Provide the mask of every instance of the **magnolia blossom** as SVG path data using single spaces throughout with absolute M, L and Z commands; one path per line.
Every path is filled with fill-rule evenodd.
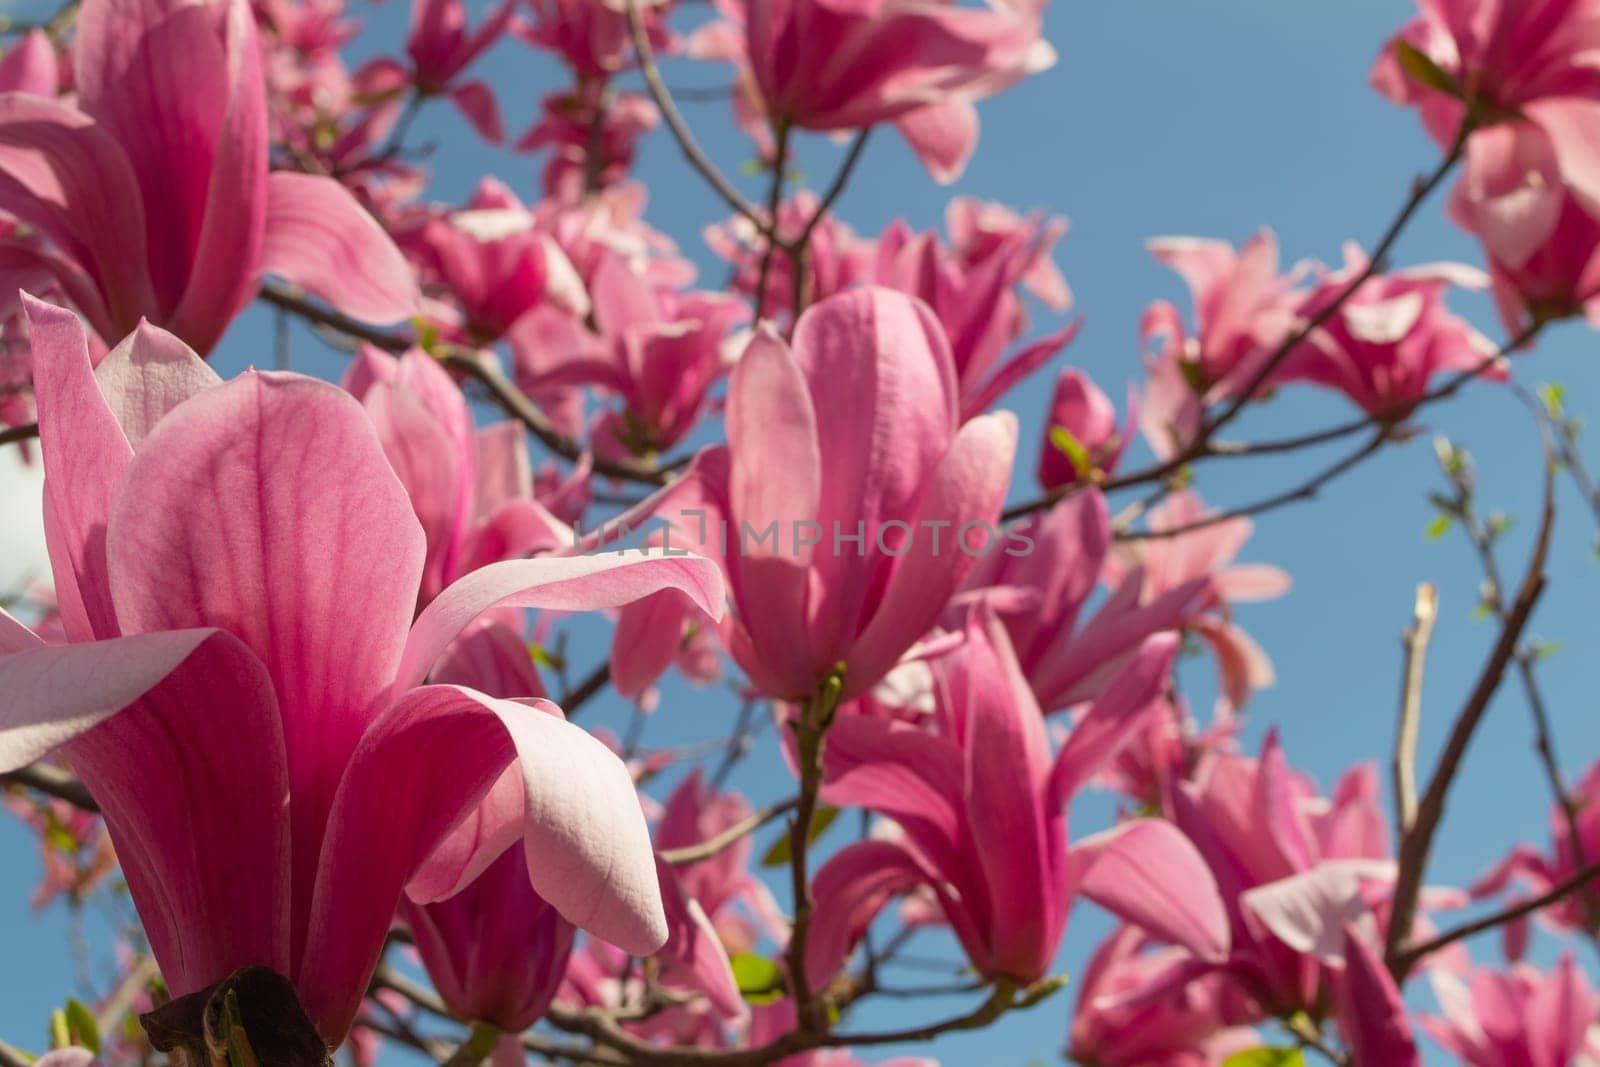
M 1503 971 L 1480 967 L 1461 975 L 1442 968 L 1431 968 L 1428 976 L 1442 1015 L 1423 1015 L 1419 1021 L 1424 1032 L 1469 1067 L 1587 1067 L 1600 1062 L 1600 1000 L 1570 952 L 1565 952 L 1554 968 L 1546 972 L 1526 964 L 1515 964 Z
M 795 325 L 792 347 L 766 331 L 751 342 L 732 374 L 726 406 L 728 445 L 702 451 L 684 477 L 644 504 L 622 524 L 638 530 L 649 516 L 670 524 L 672 545 L 721 559 L 736 609 L 721 627 L 723 644 L 761 692 L 789 700 L 807 699 L 831 676 L 842 673 L 843 700 L 868 691 L 929 628 L 982 554 L 1001 551 L 995 525 L 1015 449 L 1015 419 L 1003 411 L 960 422 L 955 376 L 947 342 L 927 309 L 893 291 L 871 288 L 843 293 L 810 307 Z
M 542 173 L 541 184 L 546 195 L 575 200 L 592 186 L 603 188 L 625 179 L 632 165 L 638 140 L 657 126 L 661 118 L 655 105 L 646 97 L 636 93 L 622 93 L 613 98 L 581 90 L 572 92 L 547 95 L 542 102 L 542 117 L 519 141 L 516 148 L 526 151 L 549 149 L 551 153 Z M 595 122 L 601 123 L 598 140 L 594 133 Z
M 644 824 L 627 771 L 601 743 L 564 721 L 558 709 L 501 701 L 462 687 L 421 684 L 450 641 L 481 612 L 499 605 L 571 610 L 614 606 L 676 585 L 714 614 L 723 594 L 716 568 L 703 560 L 620 557 L 500 562 L 449 587 L 412 622 L 426 553 L 425 536 L 362 408 L 339 388 L 296 375 L 249 373 L 226 384 L 175 337 L 145 326 L 92 369 L 81 327 L 71 314 L 36 302 L 28 304 L 37 375 L 51 560 L 68 644 L 47 645 L 8 615 L 0 615 L 0 769 L 19 768 L 60 747 L 101 806 L 156 958 L 175 996 L 201 990 L 247 963 L 268 966 L 289 978 L 324 1040 L 336 1045 L 352 1022 L 403 887 L 449 829 L 510 766 L 517 766 L 526 805 L 492 835 L 505 844 L 523 836 L 532 885 L 568 919 L 642 953 L 655 950 L 668 933 Z M 333 544 L 360 545 L 362 551 L 329 556 Z
M 970 239 L 963 255 L 947 248 L 934 232 L 918 235 L 898 219 L 878 240 L 874 281 L 918 297 L 935 313 L 949 338 L 960 385 L 963 418 L 984 411 L 1061 350 L 1077 334 L 1077 321 L 1006 356 L 1003 351 L 1026 331 L 1028 319 L 1016 291 L 1025 275 L 1034 268 L 1058 233 L 1039 220 L 1025 231 L 1012 233 L 1009 239 L 979 243 Z
M 1484 289 L 1489 281 L 1479 270 L 1459 264 L 1436 264 L 1369 278 L 1352 294 L 1341 300 L 1337 312 L 1308 336 L 1305 343 L 1285 361 L 1280 380 L 1302 379 L 1337 390 L 1370 414 L 1398 419 L 1426 395 L 1436 376 L 1449 372 L 1484 372 L 1486 377 L 1504 379 L 1506 372 L 1493 343 L 1443 305 L 1449 288 Z M 1326 271 L 1298 310 L 1301 319 L 1311 320 L 1344 294 L 1353 279 L 1369 266 L 1366 257 L 1354 243 L 1346 246 L 1343 270 Z
M 1208 644 L 1217 662 L 1222 690 L 1221 698 L 1232 708 L 1243 707 L 1254 690 L 1272 685 L 1274 678 L 1271 662 L 1253 639 L 1232 621 L 1232 604 L 1281 597 L 1290 587 L 1290 576 L 1278 567 L 1265 564 L 1238 564 L 1233 561 L 1251 535 L 1254 525 L 1245 516 L 1212 523 L 1198 493 L 1188 490 L 1172 494 L 1148 512 L 1148 528 L 1159 536 L 1128 544 L 1106 558 L 1106 578 L 1113 584 L 1136 576 L 1141 585 L 1140 603 L 1157 603 L 1175 590 L 1191 589 L 1196 581 L 1205 587 L 1180 623 Z
M 831 213 L 821 211 L 820 199 L 808 190 L 802 190 L 779 206 L 776 229 L 786 239 L 795 239 L 815 217 L 817 223 L 810 232 L 801 282 L 808 302 L 818 302 L 874 275 L 875 247 Z M 754 298 L 764 314 L 773 319 L 792 311 L 794 287 L 793 264 L 783 255 L 771 257 L 764 290 L 761 286 L 765 241 L 747 218 L 736 216 L 722 224 L 707 227 L 703 234 L 709 248 L 733 267 L 732 287 Z
M 1281 275 L 1275 235 L 1263 229 L 1236 251 L 1224 241 L 1187 237 L 1156 238 L 1147 244 L 1154 258 L 1178 272 L 1190 290 L 1194 305 L 1194 333 L 1190 332 L 1176 306 L 1164 300 L 1150 304 L 1140 321 L 1140 340 L 1151 377 L 1140 425 L 1153 451 L 1165 459 L 1192 440 L 1204 404 L 1242 392 L 1292 326 L 1299 295 L 1294 291 L 1302 269 Z
M 175 5 L 156 0 L 86 0 L 79 14 L 74 48 L 76 104 L 17 92 L 0 94 L 0 208 L 39 231 L 50 243 L 47 253 L 12 245 L 5 260 L 8 271 L 28 273 L 43 266 L 108 345 L 133 330 L 143 318 L 176 334 L 201 353 L 211 350 L 231 320 L 255 297 L 263 274 L 279 274 L 360 319 L 385 323 L 409 317 L 416 305 L 416 286 L 392 242 L 336 180 L 312 175 L 268 171 L 266 102 L 255 23 L 245 0 L 223 0 Z M 27 279 L 12 272 L 0 281 L 0 291 L 13 292 Z
M 1101 474 L 1112 475 L 1130 441 L 1138 416 L 1138 395 L 1130 391 L 1125 425 L 1119 425 L 1114 405 L 1086 374 L 1074 368 L 1066 368 L 1058 377 L 1047 417 L 1037 470 L 1038 481 L 1045 489 L 1060 489 Z
M 1041 715 L 1002 629 L 989 611 L 976 611 L 961 649 L 942 659 L 932 731 L 874 717 L 842 715 L 829 732 L 822 797 L 827 803 L 868 808 L 892 819 L 898 833 L 846 846 L 817 871 L 814 887 L 817 908 L 807 945 L 807 972 L 811 988 L 823 987 L 890 896 L 926 886 L 979 974 L 1027 985 L 1045 976 L 1054 958 L 1072 902 L 1079 893 L 1208 959 L 1221 960 L 1227 953 L 1226 918 L 1199 856 L 1170 823 L 1156 819 L 1131 821 L 1068 848 L 1066 811 L 1074 795 L 1129 736 L 1165 679 L 1177 646 L 1171 637 L 1152 638 L 1081 720 L 1053 759 Z
M 950 182 L 960 175 L 977 143 L 978 121 L 974 103 L 1054 64 L 1055 50 L 1040 37 L 1042 12 L 1034 4 L 996 4 L 982 8 L 961 8 L 912 0 L 877 0 L 868 4 L 841 3 L 837 0 L 727 0 L 718 7 L 725 18 L 743 29 L 744 57 L 772 124 L 824 131 L 860 128 L 892 120 L 937 181 Z

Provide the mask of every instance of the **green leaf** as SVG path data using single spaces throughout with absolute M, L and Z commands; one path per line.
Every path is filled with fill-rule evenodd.
M 1435 541 L 1443 537 L 1449 530 L 1453 522 L 1453 517 L 1448 514 L 1437 514 L 1427 526 L 1425 533 L 1428 540 Z
M 766 1004 L 781 998 L 785 991 L 783 970 L 775 961 L 752 953 L 742 952 L 733 955 L 729 961 L 740 994 L 748 1001 L 754 1004 Z
M 1066 456 L 1080 478 L 1089 474 L 1092 468 L 1092 461 L 1087 449 L 1065 426 L 1052 426 L 1048 435 L 1053 446 Z
M 1279 1047 L 1263 1046 L 1258 1048 L 1246 1050 L 1233 1054 L 1223 1061 L 1223 1067 L 1304 1067 L 1305 1061 L 1301 1049 L 1297 1047 Z
M 101 1041 L 97 1022 L 92 1012 L 76 998 L 67 998 L 64 1011 L 67 1023 L 78 1043 L 97 1055 L 101 1049 Z
M 1441 68 L 1436 62 L 1415 46 L 1402 39 L 1396 39 L 1394 46 L 1397 60 L 1409 78 L 1420 85 L 1460 98 L 1461 92 L 1453 77 Z
M 1546 382 L 1537 386 L 1537 393 L 1544 405 L 1548 416 L 1553 420 L 1559 422 L 1563 419 L 1565 391 L 1563 386 L 1555 382 Z
M 789 834 L 785 833 L 778 839 L 762 858 L 761 865 L 765 867 L 780 867 L 790 863 L 792 856 Z M 832 824 L 839 814 L 839 809 L 819 804 L 812 818 L 808 842 L 814 842 Z

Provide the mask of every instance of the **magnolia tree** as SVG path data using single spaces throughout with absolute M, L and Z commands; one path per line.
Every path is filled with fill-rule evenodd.
M 413 0 L 403 56 L 375 56 L 343 0 L 80 0 L 36 26 L 8 24 L 0 74 L 0 310 L 4 316 L 3 442 L 42 474 L 48 567 L 0 612 L 0 779 L 9 809 L 39 836 L 40 898 L 129 905 L 117 979 L 0 1044 L 0 1063 L 250 1065 L 404 1062 L 846 1066 L 1050 1004 L 1068 1060 L 1096 1067 L 1420 1064 L 1422 1036 L 1478 1067 L 1600 1063 L 1599 998 L 1575 958 L 1600 929 L 1600 769 L 1569 784 L 1555 755 L 1528 627 L 1543 591 L 1557 488 L 1596 500 L 1559 394 L 1515 385 L 1518 357 L 1556 323 L 1600 310 L 1600 5 L 1586 0 L 1433 0 L 1375 51 L 1374 88 L 1417 114 L 1439 154 L 1387 220 L 1338 264 L 1281 268 L 1275 239 L 1158 238 L 1149 250 L 1189 286 L 1192 305 L 1149 304 L 1127 393 L 1072 366 L 1071 294 L 1051 255 L 1064 221 L 956 195 L 941 234 L 898 223 L 865 237 L 834 213 L 874 137 L 902 137 L 936 184 L 958 182 L 978 140 L 981 102 L 1054 63 L 1038 4 L 723 0 L 708 8 L 618 0 L 508 0 L 474 13 L 459 0 Z M 1240 744 L 1241 713 L 1273 669 L 1232 608 L 1288 590 L 1279 568 L 1236 561 L 1257 516 L 1296 502 L 1418 433 L 1425 408 L 1469 388 L 1520 397 L 1545 438 L 1544 506 L 1529 560 L 1503 559 L 1505 520 L 1480 505 L 1470 456 L 1443 442 L 1435 533 L 1464 529 L 1486 570 L 1481 605 L 1497 632 L 1436 752 L 1417 749 L 1435 591 L 1418 589 L 1393 731 L 1323 793 L 1277 740 Z M 1523 688 L 1552 809 L 1548 846 L 1504 844 L 1506 859 L 1464 889 L 1424 885 L 1468 745 L 1499 689 Z M 432 202 L 417 113 L 454 110 L 453 137 L 502 142 L 505 126 L 478 57 L 509 35 L 565 71 L 520 146 L 543 159 L 540 187 L 519 192 L 487 176 L 464 205 Z M 649 219 L 633 160 L 641 138 L 658 138 L 727 211 L 699 221 L 727 280 L 710 288 Z M 257 301 L 311 326 L 343 362 L 338 383 L 293 372 L 286 343 L 227 381 L 206 360 L 235 318 Z M 679 107 L 657 61 L 670 54 L 718 77 L 756 167 L 713 157 Z M 733 733 L 666 750 L 641 746 L 643 715 L 682 716 L 669 674 L 731 696 Z M 1412 216 L 1433 196 L 1482 246 L 1483 267 L 1389 262 Z M 1239 416 L 1315 388 L 1343 395 L 1348 416 L 1285 438 L 1242 437 Z M 1195 488 L 1215 468 L 1301 453 L 1233 507 L 1208 508 Z M 908 987 L 894 972 L 913 936 L 942 937 L 962 958 L 940 986 Z M 1215 662 L 1219 707 L 1200 725 L 1173 680 L 1183 649 Z M 1447 306 L 1457 288 L 1492 288 L 1503 339 L 1485 338 Z M 1024 442 L 1005 398 L 1022 383 L 1054 388 L 1046 427 Z M 1058 960 L 1069 917 L 1099 909 L 1116 920 L 1092 955 Z M 806 188 L 795 154 L 817 137 L 846 144 L 837 172 Z M 622 738 L 579 717 L 608 688 L 638 709 Z M 1573 944 L 1552 968 L 1524 960 L 1532 920 Z M 1089 789 L 1114 790 L 1119 814 L 1068 826 L 1073 802 Z M 785 770 L 730 789 L 736 767 L 762 745 Z M 1493 930 L 1503 963 L 1474 967 L 1463 942 Z M 1412 1014 L 1407 985 L 1431 981 L 1439 1009 Z

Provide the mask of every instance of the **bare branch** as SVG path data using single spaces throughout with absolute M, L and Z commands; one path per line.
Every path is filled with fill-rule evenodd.
M 1398 835 L 1403 839 L 1415 822 L 1417 802 L 1415 776 L 1416 749 L 1421 713 L 1423 684 L 1427 651 L 1437 616 L 1437 592 L 1432 583 L 1424 582 L 1417 586 L 1412 625 L 1403 632 L 1404 663 L 1402 674 L 1402 689 L 1394 752 L 1393 774 L 1397 811 Z
M 64 801 L 85 811 L 98 812 L 100 808 L 87 789 L 81 782 L 66 772 L 49 764 L 37 763 L 6 774 L 0 774 L 0 785 L 9 784 L 19 785 Z
M 659 850 L 659 856 L 669 864 L 681 865 L 709 859 L 761 827 L 795 809 L 799 802 L 797 797 L 764 807 L 709 838 L 696 844 L 674 849 Z
M 1496 928 L 1558 902 L 1570 894 L 1600 879 L 1600 861 L 1586 866 L 1540 895 L 1523 900 L 1491 914 L 1465 923 L 1437 935 L 1418 945 L 1406 948 L 1398 958 L 1403 972 L 1407 971 L 1424 957 L 1465 938 Z

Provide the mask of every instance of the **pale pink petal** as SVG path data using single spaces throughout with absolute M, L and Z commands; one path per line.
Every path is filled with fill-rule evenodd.
M 727 953 L 713 925 L 698 901 L 687 895 L 672 866 L 658 858 L 656 863 L 669 932 L 668 940 L 656 957 L 663 964 L 663 976 L 666 980 L 704 993 L 713 1008 L 726 1020 L 739 1020 L 749 1014 L 737 987 Z
M 367 322 L 388 323 L 407 319 L 418 312 L 419 294 L 408 264 L 387 234 L 339 183 L 330 178 L 286 172 L 274 172 L 268 182 L 267 237 L 261 253 L 260 271 L 283 277 L 349 315 Z
M 1342 967 L 1346 926 L 1364 930 L 1367 936 L 1377 936 L 1376 924 L 1362 890 L 1364 881 L 1393 881 L 1396 866 L 1387 860 L 1330 860 L 1306 871 L 1247 890 L 1240 898 L 1241 910 L 1258 935 L 1269 933 L 1298 953 L 1309 955 L 1325 963 Z
M 620 610 L 612 641 L 610 657 L 612 682 L 618 694 L 627 700 L 638 700 L 671 666 L 683 643 L 685 626 L 692 610 L 686 598 L 675 591 L 666 591 L 626 606 Z
M 317 880 L 300 994 L 325 1037 L 341 1034 L 355 1015 L 403 886 L 513 760 L 520 764 L 527 805 L 523 836 L 532 887 L 569 921 L 634 954 L 652 954 L 667 940 L 667 928 L 647 828 L 627 767 L 606 746 L 563 718 L 548 701 L 535 708 L 453 687 L 430 686 L 407 693 L 368 733 L 350 765 L 334 803 Z
M 110 351 L 95 369 L 95 378 L 106 401 L 130 444 L 136 449 L 165 414 L 190 397 L 222 383 L 216 372 L 176 335 L 142 321 L 137 329 Z
M 472 572 L 451 585 L 420 614 L 408 637 L 394 687 L 396 695 L 422 682 L 445 648 L 467 624 L 491 608 L 499 606 L 558 611 L 589 611 L 618 607 L 666 589 L 681 589 L 701 611 L 716 619 L 722 616 L 725 593 L 720 571 L 714 562 L 696 556 L 652 550 L 603 553 L 591 556 L 502 561 Z

